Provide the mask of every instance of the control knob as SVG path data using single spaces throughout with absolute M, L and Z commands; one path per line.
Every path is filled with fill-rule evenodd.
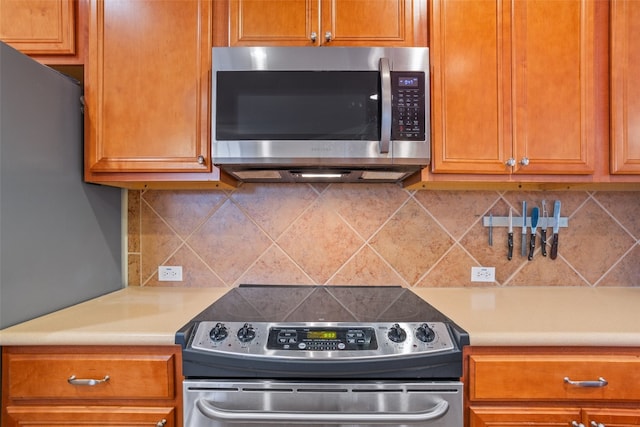
M 428 323 L 423 323 L 417 328 L 416 333 L 416 338 L 421 341 L 426 343 L 431 342 L 435 339 L 435 332 L 426 324 Z
M 237 335 L 238 339 L 242 342 L 248 342 L 254 339 L 256 334 L 255 330 L 250 324 L 246 323 L 238 330 Z
M 401 328 L 399 324 L 395 323 L 389 330 L 387 335 L 390 340 L 394 342 L 399 343 L 405 341 L 406 337 L 406 332 Z
M 210 337 L 214 342 L 218 342 L 224 340 L 228 335 L 228 331 L 224 324 L 222 323 L 217 323 L 214 327 L 210 332 Z

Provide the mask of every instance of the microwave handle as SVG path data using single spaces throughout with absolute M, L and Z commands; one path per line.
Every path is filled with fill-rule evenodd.
M 379 59 L 379 69 L 381 81 L 381 134 L 379 144 L 379 150 L 381 154 L 388 153 L 390 148 L 392 111 L 391 76 L 389 59 L 384 57 Z

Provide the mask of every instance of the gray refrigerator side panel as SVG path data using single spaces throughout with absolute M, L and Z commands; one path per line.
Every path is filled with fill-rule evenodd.
M 121 239 L 121 190 L 83 183 L 82 115 L 80 108 L 81 88 L 73 81 L 0 43 L 0 329 L 92 298 L 122 288 Z

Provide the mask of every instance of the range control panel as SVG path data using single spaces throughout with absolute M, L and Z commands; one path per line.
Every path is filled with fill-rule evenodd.
M 345 323 L 314 323 L 310 325 L 298 323 L 236 322 L 219 322 L 203 321 L 198 324 L 190 344 L 191 348 L 207 352 L 218 352 L 262 356 L 273 356 L 311 358 L 354 358 L 378 356 L 388 356 L 424 353 L 434 353 L 453 350 L 455 346 L 446 323 L 436 322 L 410 323 L 373 323 L 364 325 Z

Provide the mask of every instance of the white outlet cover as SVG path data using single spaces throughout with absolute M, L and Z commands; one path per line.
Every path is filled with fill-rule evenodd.
M 158 266 L 158 281 L 183 281 L 182 274 L 182 266 Z
M 471 282 L 495 282 L 495 267 L 471 267 Z

